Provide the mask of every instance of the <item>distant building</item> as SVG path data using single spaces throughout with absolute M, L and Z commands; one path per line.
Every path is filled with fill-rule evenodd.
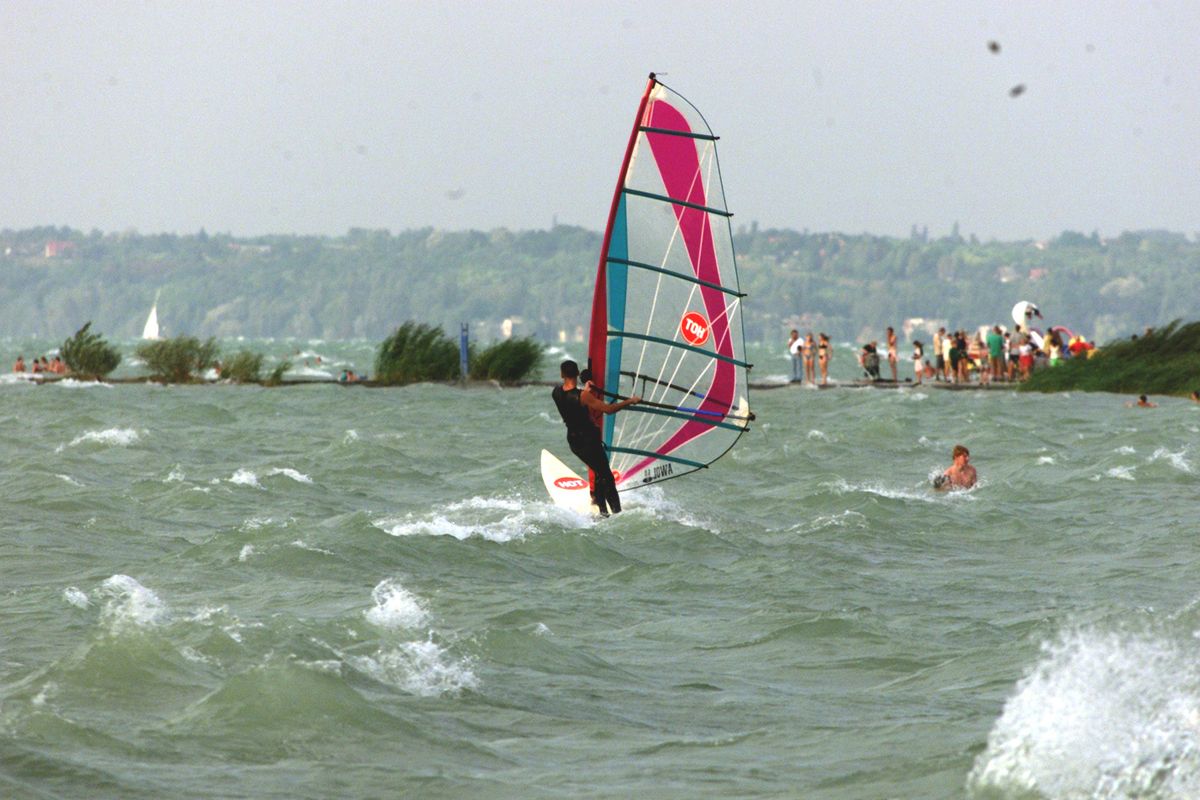
M 44 257 L 48 259 L 52 258 L 67 257 L 74 251 L 75 247 L 73 242 L 62 240 L 51 240 L 46 243 L 44 250 Z

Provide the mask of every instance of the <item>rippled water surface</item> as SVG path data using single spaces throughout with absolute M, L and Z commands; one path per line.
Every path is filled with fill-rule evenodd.
M 546 388 L 150 386 L 30 385 L 0 382 L 0 451 L 4 468 L 0 554 L 0 796 L 135 798 L 483 797 L 1194 798 L 1200 795 L 1200 626 L 1197 544 L 1200 406 L 1166 399 L 1158 410 L 1129 409 L 1114 395 L 780 388 L 751 395 L 760 421 L 729 455 L 706 472 L 627 495 L 627 512 L 604 522 L 578 517 L 548 504 L 536 467 L 540 447 L 571 458 Z M 969 445 L 982 481 L 972 492 L 938 495 L 926 487 L 958 441 Z M 325 363 L 369 367 L 370 347 L 327 344 Z M 787 362 L 765 355 L 760 380 L 785 374 Z

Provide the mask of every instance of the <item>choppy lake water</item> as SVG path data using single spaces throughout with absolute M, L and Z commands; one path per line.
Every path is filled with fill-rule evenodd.
M 0 520 L 0 796 L 20 798 L 630 797 L 979 798 L 1194 798 L 1200 795 L 1200 616 L 1197 549 L 1200 406 L 1167 399 L 1155 410 L 1129 409 L 1114 395 L 780 388 L 751 395 L 760 422 L 710 471 L 627 495 L 627 512 L 604 522 L 575 516 L 548 504 L 536 467 L 540 447 L 571 458 L 546 388 L 177 387 L 0 381 L 0 455 L 5 466 Z M 938 495 L 926 487 L 958 441 L 968 445 L 982 480 L 972 492 Z M 371 344 L 314 343 L 307 360 L 370 370 Z M 784 378 L 787 360 L 761 353 L 758 379 Z M 853 377 L 845 353 L 834 373 Z

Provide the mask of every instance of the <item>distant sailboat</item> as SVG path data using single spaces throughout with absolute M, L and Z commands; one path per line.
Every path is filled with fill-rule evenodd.
M 160 339 L 160 332 L 157 311 L 157 304 L 159 295 L 156 291 L 156 296 L 143 328 L 142 339 L 149 340 L 156 340 Z

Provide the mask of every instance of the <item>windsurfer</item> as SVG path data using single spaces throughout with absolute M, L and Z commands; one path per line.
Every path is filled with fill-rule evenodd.
M 553 397 L 567 430 L 568 445 L 573 453 L 583 461 L 594 474 L 595 486 L 594 497 L 601 516 L 621 512 L 621 507 L 613 476 L 598 428 L 590 413 L 611 414 L 642 400 L 635 395 L 613 403 L 606 403 L 590 385 L 583 387 L 579 386 L 580 371 L 577 363 L 571 359 L 561 362 L 560 374 L 564 383 L 553 390 Z
M 969 450 L 964 446 L 959 444 L 954 447 L 952 452 L 953 464 L 933 480 L 934 489 L 945 490 L 958 488 L 968 489 L 974 486 L 977 478 L 976 470 L 969 462 L 970 455 Z

